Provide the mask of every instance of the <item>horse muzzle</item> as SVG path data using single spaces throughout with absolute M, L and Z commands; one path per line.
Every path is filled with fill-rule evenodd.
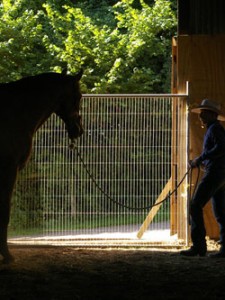
M 73 119 L 66 123 L 66 127 L 68 134 L 69 138 L 71 141 L 71 146 L 75 141 L 76 139 L 80 137 L 83 133 L 84 132 L 81 120 L 81 118 L 80 116 L 75 119 Z

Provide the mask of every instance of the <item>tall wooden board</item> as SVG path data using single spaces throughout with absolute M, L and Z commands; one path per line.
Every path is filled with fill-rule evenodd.
M 178 36 L 177 59 L 178 76 L 177 81 L 177 89 L 179 94 L 185 92 L 186 86 L 186 82 L 189 81 L 190 85 L 190 108 L 200 103 L 205 98 L 211 99 L 221 104 L 225 109 L 225 35 L 216 35 L 212 36 L 206 35 L 189 35 L 185 36 Z M 202 149 L 202 143 L 205 130 L 201 128 L 197 114 L 190 114 L 190 160 L 200 154 Z M 218 226 L 212 214 L 211 204 L 209 203 L 204 210 L 204 215 L 207 234 L 210 238 L 219 238 L 219 233 Z

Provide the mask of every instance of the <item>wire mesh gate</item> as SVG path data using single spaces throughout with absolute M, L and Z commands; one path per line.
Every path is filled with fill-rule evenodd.
M 178 170 L 186 172 L 187 152 L 187 122 L 186 95 L 84 95 L 82 102 L 82 114 L 85 133 L 77 142 L 80 155 L 85 165 L 95 182 L 90 178 L 77 154 L 68 148 L 69 141 L 63 123 L 54 115 L 49 119 L 37 133 L 35 137 L 32 157 L 26 169 L 20 173 L 13 199 L 9 231 L 13 240 L 26 239 L 36 241 L 44 238 L 49 239 L 53 238 L 78 240 L 115 239 L 125 238 L 139 241 L 137 237 L 138 230 L 148 214 L 150 209 L 164 188 L 168 181 L 175 182 L 179 179 Z M 147 241 L 156 242 L 171 243 L 170 233 L 177 234 L 176 241 L 181 237 L 185 241 L 186 233 L 186 226 L 179 226 L 179 218 L 185 225 L 186 203 L 182 197 L 187 180 L 181 190 L 162 204 L 148 227 L 148 232 L 144 234 Z M 182 161 L 184 166 L 178 169 L 177 160 L 177 153 L 183 152 Z M 183 200 L 182 209 L 176 204 Z M 155 235 L 151 236 L 154 231 Z

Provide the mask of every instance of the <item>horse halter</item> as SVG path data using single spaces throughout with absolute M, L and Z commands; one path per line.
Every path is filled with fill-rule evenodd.
M 69 149 L 74 150 L 76 147 L 76 139 L 72 139 L 71 142 L 70 144 L 69 142 Z
M 81 116 L 79 115 L 75 116 L 74 116 L 64 119 L 64 121 L 66 126 L 66 130 L 67 130 L 70 140 L 72 140 L 76 139 L 82 135 L 83 133 L 83 128 L 81 120 Z

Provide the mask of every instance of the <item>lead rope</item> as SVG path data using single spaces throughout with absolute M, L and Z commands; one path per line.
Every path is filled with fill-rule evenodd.
M 137 210 L 135 211 L 142 210 L 149 210 L 153 208 L 155 206 L 157 206 L 163 203 L 164 202 L 177 191 L 180 186 L 183 182 L 187 175 L 188 175 L 192 168 L 190 166 L 187 171 L 182 178 L 173 191 L 168 193 L 168 194 L 164 199 L 159 202 L 158 203 L 147 206 L 141 207 L 131 207 L 121 203 L 112 198 L 109 194 L 106 193 L 96 180 L 93 175 L 89 170 L 87 165 L 84 161 L 80 153 L 77 145 L 75 141 L 72 141 L 69 147 L 72 150 L 76 150 L 78 158 L 79 158 L 85 170 L 89 177 L 92 181 L 98 190 L 110 201 L 122 207 L 132 210 Z
M 189 205 L 192 198 L 195 194 L 199 180 L 200 174 L 200 166 L 198 166 L 197 169 L 198 169 L 197 176 L 195 183 L 193 192 L 191 191 L 192 187 L 192 178 L 193 168 L 191 168 L 190 175 L 190 180 L 189 187 L 190 185 L 188 196 L 189 201 L 188 202 L 188 211 L 189 225 L 191 224 L 190 211 L 189 212 L 190 208 Z

